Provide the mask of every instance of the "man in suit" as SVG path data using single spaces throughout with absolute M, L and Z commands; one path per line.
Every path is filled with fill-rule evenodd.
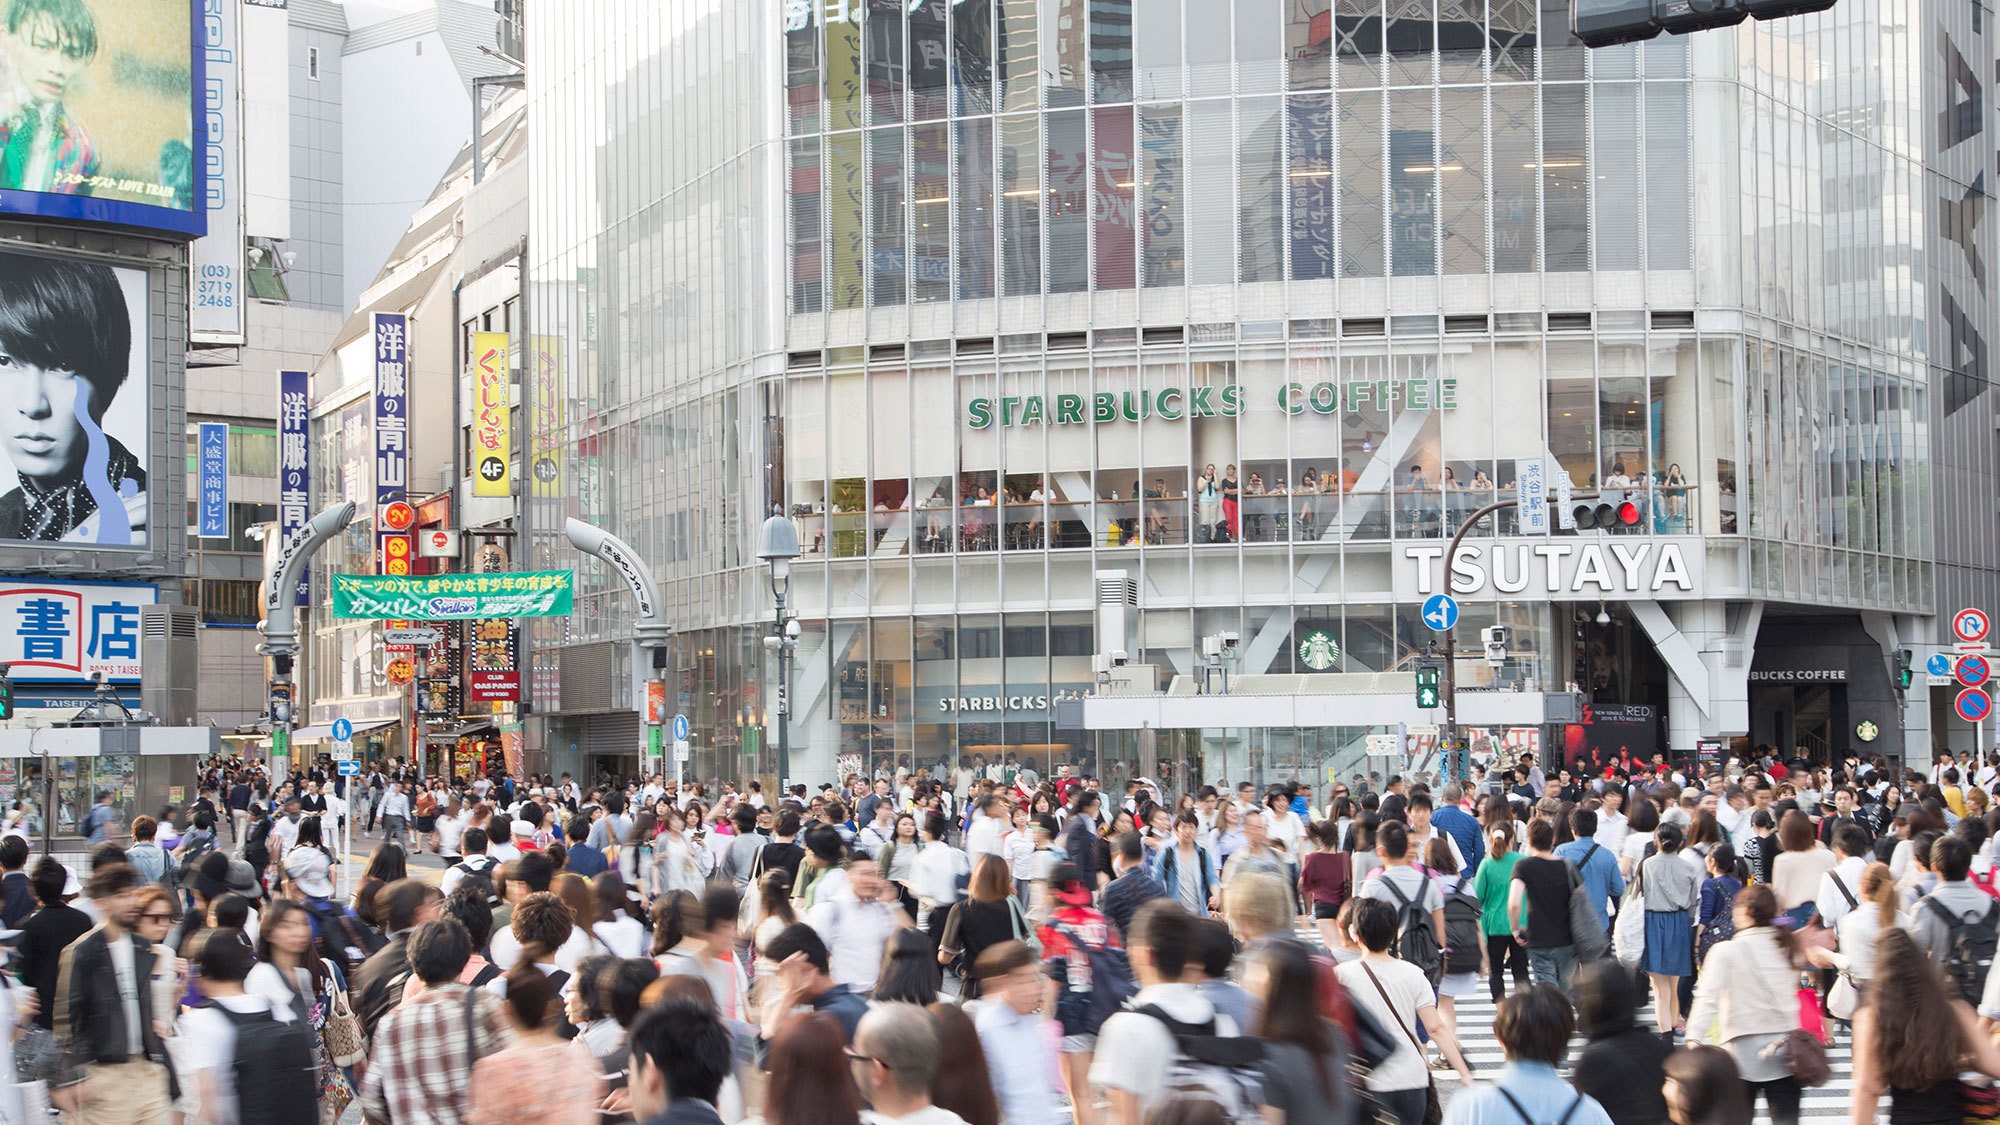
M 18 836 L 0 837 L 0 928 L 18 929 L 26 918 L 35 910 L 37 903 L 32 881 L 24 869 L 30 854 L 29 842 Z
M 79 1125 L 167 1125 L 177 1090 L 169 1058 L 157 1032 L 150 983 L 156 960 L 153 945 L 131 930 L 137 920 L 140 880 L 128 864 L 108 864 L 93 871 L 87 891 L 104 916 L 103 922 L 70 945 L 61 956 L 54 1017 L 56 1034 L 62 1049 L 62 1075 L 52 1096 Z
M 645 1125 L 724 1125 L 715 1105 L 723 1082 L 732 1069 L 732 1035 L 709 1006 L 682 997 L 647 1010 L 631 1027 L 628 1039 L 630 1056 L 629 1083 L 633 1116 Z

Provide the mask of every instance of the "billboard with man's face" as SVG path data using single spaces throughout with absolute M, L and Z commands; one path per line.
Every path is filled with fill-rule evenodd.
M 148 543 L 148 276 L 145 270 L 114 267 L 92 260 L 0 251 L 0 454 L 0 540 L 143 548 Z
M 109 223 L 196 235 L 204 232 L 203 178 L 194 143 L 202 66 L 195 30 L 202 3 L 217 0 L 0 0 L 0 212 Z

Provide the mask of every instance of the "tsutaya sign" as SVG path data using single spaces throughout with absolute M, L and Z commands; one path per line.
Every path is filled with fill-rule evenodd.
M 1246 394 L 1239 383 L 1182 388 L 1174 387 L 1133 391 L 972 398 L 966 405 L 966 422 L 974 429 L 1036 425 L 1063 425 L 1158 419 L 1174 422 L 1185 418 L 1234 417 L 1242 412 Z M 1325 415 L 1398 405 L 1417 410 L 1454 410 L 1458 406 L 1456 377 L 1423 377 L 1395 380 L 1357 380 L 1309 384 L 1289 382 L 1278 387 L 1277 406 L 1288 415 L 1299 416 L 1309 411 Z
M 1503 539 L 1462 543 L 1451 565 L 1450 593 L 1460 598 L 1495 599 L 1506 597 L 1692 599 L 1704 596 L 1704 548 L 1699 537 L 1619 536 Z M 1445 548 L 1444 544 L 1404 546 L 1394 577 L 1397 600 L 1413 603 L 1440 591 L 1442 584 Z

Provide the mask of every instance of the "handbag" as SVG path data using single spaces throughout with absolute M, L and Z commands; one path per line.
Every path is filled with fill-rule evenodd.
M 1009 909 L 1010 925 L 1014 939 L 1020 941 L 1031 949 L 1039 962 L 1043 951 L 1041 943 L 1035 932 L 1034 927 L 1030 925 L 1020 904 L 1014 896 L 1010 895 L 1006 899 Z
M 1614 921 L 1614 946 L 1618 960 L 1628 967 L 1636 967 L 1643 959 L 1645 943 L 1645 915 L 1643 885 L 1644 860 L 1635 871 L 1633 881 L 1621 899 L 1619 910 Z
M 1576 868 L 1566 862 L 1570 885 L 1568 901 L 1568 917 L 1574 955 L 1580 963 L 1598 960 L 1608 955 L 1610 944 L 1603 923 Z
M 1425 1061 L 1425 1051 L 1417 1039 L 1410 1025 L 1403 1022 L 1393 1003 L 1379 979 L 1367 965 L 1363 963 L 1362 967 L 1398 1024 L 1417 1053 L 1420 1064 Z M 1426 1103 L 1423 1125 L 1442 1125 L 1442 1106 L 1435 1078 L 1427 1069 Z
M 1831 1076 L 1825 1046 L 1806 1029 L 1797 1028 L 1787 1032 L 1779 1044 L 1792 1078 L 1803 1087 L 1817 1087 L 1826 1083 Z
M 336 1066 L 347 1067 L 356 1065 L 365 1059 L 367 1051 L 366 1039 L 357 1016 L 352 1007 L 345 989 L 333 982 L 328 989 L 328 1007 L 323 1032 L 329 1055 Z

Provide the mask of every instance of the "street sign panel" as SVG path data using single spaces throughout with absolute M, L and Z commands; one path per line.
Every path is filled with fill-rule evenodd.
M 1982 723 L 1992 714 L 1992 701 L 1983 688 L 1966 688 L 1958 693 L 1954 702 L 1956 713 L 1967 722 Z
M 1990 619 L 1985 612 L 1975 608 L 1961 609 L 1954 617 L 1952 624 L 1954 635 L 1961 641 L 1973 642 L 1985 640 L 1990 628 Z
M 393 646 L 409 646 L 432 645 L 441 642 L 445 637 L 440 629 L 425 627 L 397 627 L 384 629 L 384 643 Z
M 677 738 L 674 743 L 674 757 L 677 762 L 687 762 L 690 757 L 690 743 L 684 738 Z
M 1457 601 L 1448 594 L 1439 593 L 1429 597 L 1422 605 L 1421 616 L 1425 624 L 1434 631 L 1443 632 L 1452 629 L 1459 618 L 1460 611 Z
M 346 739 L 336 739 L 332 745 L 332 759 L 337 762 L 343 762 L 352 760 L 354 755 L 353 741 Z
M 1947 677 L 1952 674 L 1954 661 L 1953 657 L 1944 653 L 1933 653 L 1928 658 L 1926 664 L 1926 672 L 1932 677 Z
M 332 722 L 330 732 L 335 742 L 346 742 L 351 741 L 353 733 L 352 722 L 344 717 L 336 719 Z
M 1967 654 L 1957 661 L 1955 675 L 1956 681 L 1967 687 L 1979 687 L 1986 683 L 1991 674 L 1990 663 L 1986 657 L 1976 654 Z
M 673 737 L 678 742 L 684 742 L 690 735 L 690 724 L 685 714 L 675 714 L 672 724 Z
M 360 772 L 360 763 L 351 759 L 336 762 L 336 771 L 339 776 L 357 776 Z

